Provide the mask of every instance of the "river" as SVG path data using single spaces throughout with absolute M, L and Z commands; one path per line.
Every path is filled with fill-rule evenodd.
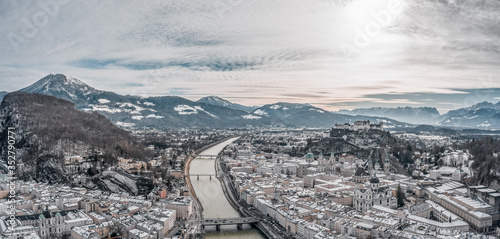
M 231 205 L 226 199 L 219 180 L 214 177 L 210 178 L 202 175 L 198 180 L 196 176 L 191 176 L 190 179 L 194 190 L 204 209 L 203 214 L 203 218 L 219 218 L 240 217 L 240 214 Z M 266 237 L 257 229 L 253 228 L 248 225 L 244 225 L 244 230 L 237 230 L 235 225 L 230 225 L 226 226 L 222 226 L 220 231 L 216 231 L 214 227 L 206 227 L 206 238 L 219 238 L 252 239 L 265 239 Z M 191 162 L 190 167 L 190 174 L 215 174 L 215 158 L 202 158 L 198 157 Z M 198 155 L 217 155 L 223 148 L 236 140 L 238 138 L 231 138 L 203 151 Z

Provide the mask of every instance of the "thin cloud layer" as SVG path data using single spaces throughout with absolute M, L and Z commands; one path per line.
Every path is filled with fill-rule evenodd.
M 444 111 L 486 100 L 496 101 L 499 91 L 492 92 L 490 97 L 474 97 L 479 92 L 500 87 L 499 75 L 500 51 L 500 1 L 440 1 L 420 0 L 414 1 L 378 0 L 248 1 L 218 0 L 209 2 L 200 0 L 182 1 L 125 1 L 113 2 L 91 1 L 57 1 L 45 0 L 36 4 L 26 1 L 5 1 L 0 3 L 1 38 L 0 89 L 10 91 L 19 89 L 50 73 L 62 73 L 74 76 L 97 88 L 125 94 L 139 94 L 145 96 L 174 94 L 193 99 L 208 95 L 217 95 L 239 103 L 253 105 L 283 101 L 310 103 L 333 110 L 346 108 L 380 106 L 434 106 Z

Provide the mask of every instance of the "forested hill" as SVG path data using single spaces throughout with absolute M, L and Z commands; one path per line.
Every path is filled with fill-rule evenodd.
M 491 137 L 484 137 L 486 138 L 472 140 L 465 144 L 465 149 L 469 150 L 473 157 L 473 162 L 470 167 L 474 170 L 474 175 L 470 179 L 470 183 L 474 185 L 476 184 L 491 185 L 496 188 L 500 188 L 500 139 L 496 139 Z
M 17 175 L 24 179 L 36 179 L 42 181 L 64 181 L 69 176 L 63 166 L 65 156 L 79 155 L 85 157 L 92 157 L 103 166 L 116 164 L 116 158 L 120 156 L 144 159 L 145 153 L 142 146 L 127 132 L 115 126 L 105 117 L 97 113 L 87 113 L 76 110 L 71 102 L 50 96 L 33 93 L 19 92 L 13 92 L 5 96 L 0 106 L 0 133 L 1 143 L 0 152 L 4 163 L 6 158 L 7 142 L 7 127 L 15 127 L 14 132 L 16 136 L 15 145 L 17 156 Z

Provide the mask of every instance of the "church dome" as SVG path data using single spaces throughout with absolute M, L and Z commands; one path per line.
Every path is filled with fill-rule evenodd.
M 370 183 L 375 184 L 381 183 L 380 182 L 380 181 L 376 176 L 376 174 L 374 174 L 374 176 L 370 179 Z
M 306 157 L 304 158 L 309 159 L 314 159 L 314 154 L 313 153 L 309 151 L 306 155 Z

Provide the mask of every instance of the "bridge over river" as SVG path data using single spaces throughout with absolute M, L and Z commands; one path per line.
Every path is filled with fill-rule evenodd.
M 200 159 L 216 159 L 218 155 L 206 154 L 200 154 L 195 158 Z
M 215 226 L 217 231 L 220 231 L 220 226 L 225 225 L 236 225 L 239 230 L 243 229 L 243 224 L 252 224 L 256 223 L 260 221 L 260 219 L 255 217 L 239 217 L 235 218 L 205 218 L 201 220 L 196 221 L 194 220 L 190 222 L 197 223 L 201 223 L 202 227 L 209 226 Z
M 202 207 L 197 207 L 195 203 L 196 216 L 192 218 L 190 225 L 205 234 L 205 238 L 210 239 L 258 239 L 275 238 L 273 237 L 267 237 L 259 231 L 258 225 L 263 223 L 251 215 L 247 216 L 243 216 L 236 210 L 232 206 L 228 201 L 222 189 L 220 181 L 215 178 L 222 175 L 217 175 L 216 165 L 215 162 L 218 154 L 223 151 L 224 147 L 234 142 L 237 138 L 235 137 L 215 145 L 204 150 L 196 155 L 189 165 L 188 171 L 184 174 L 191 184 L 194 194 L 199 201 Z
M 210 177 L 208 178 L 212 179 L 212 177 L 219 177 L 219 175 L 215 174 L 189 174 L 185 176 L 190 177 L 197 177 L 197 179 L 200 179 L 200 177 Z

